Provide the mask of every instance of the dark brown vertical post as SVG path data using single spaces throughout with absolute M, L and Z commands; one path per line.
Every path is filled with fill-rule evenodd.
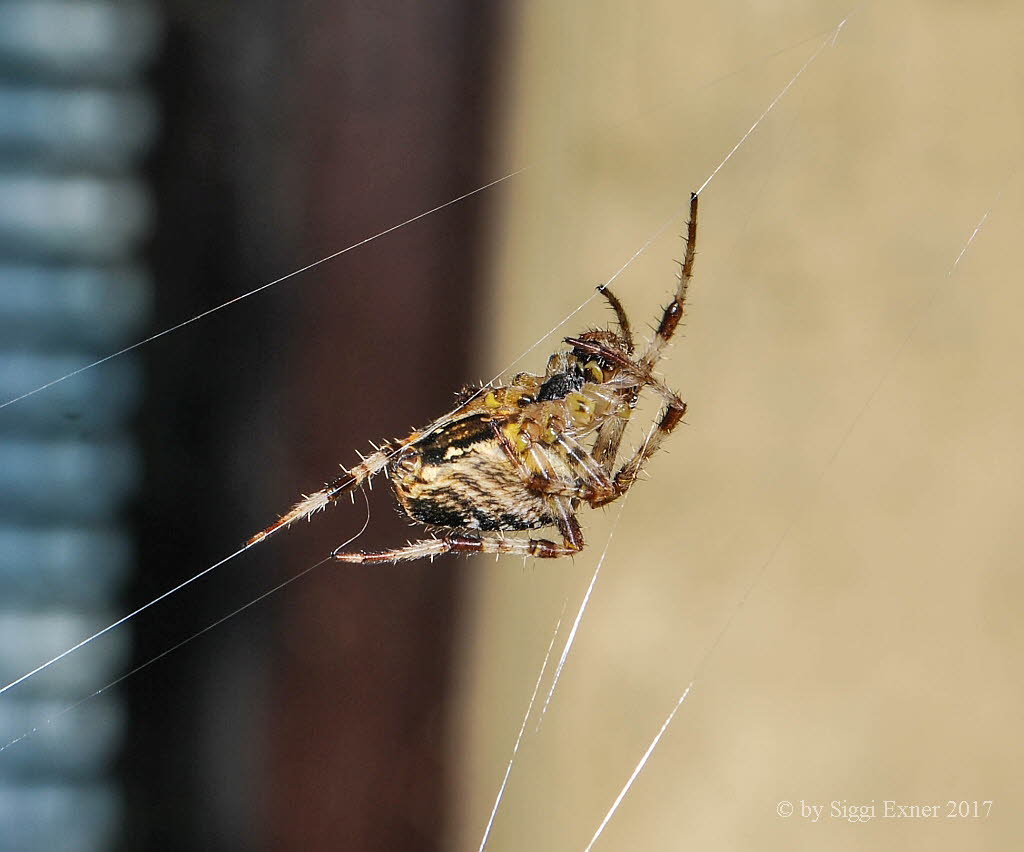
M 407 566 L 327 566 L 291 590 L 280 607 L 268 722 L 267 822 L 273 848 L 284 850 L 427 850 L 440 847 L 446 812 L 445 720 L 453 623 L 468 562 L 443 561 Z M 302 216 L 298 243 L 301 258 L 318 258 L 486 182 L 484 146 L 493 97 L 490 82 L 497 52 L 495 4 L 444 0 L 427 3 L 312 2 L 296 7 L 301 17 L 294 33 L 290 167 Z M 475 198 L 354 251 L 303 279 L 289 343 L 280 367 L 292 464 L 274 475 L 274 489 L 287 481 L 296 494 L 336 475 L 338 463 L 351 464 L 371 440 L 399 435 L 450 407 L 453 390 L 470 376 L 470 356 L 477 344 L 481 243 L 487 198 Z M 362 508 L 344 503 L 304 531 L 294 547 L 274 541 L 281 575 L 295 573 L 351 535 L 362 521 Z M 358 546 L 365 548 L 403 542 L 411 532 L 385 501 L 375 500 L 371 527 Z

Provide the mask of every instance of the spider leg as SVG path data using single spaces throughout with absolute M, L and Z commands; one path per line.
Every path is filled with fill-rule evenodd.
M 595 505 L 602 505 L 624 494 L 636 479 L 643 465 L 658 449 L 666 436 L 678 425 L 686 411 L 686 404 L 677 394 L 651 374 L 681 320 L 695 260 L 698 212 L 698 194 L 691 193 L 689 216 L 686 230 L 684 259 L 680 268 L 675 296 L 670 304 L 666 306 L 654 338 L 643 356 L 636 361 L 602 347 L 597 341 L 567 340 L 572 344 L 601 355 L 638 379 L 637 392 L 644 387 L 650 387 L 659 394 L 665 403 L 665 407 L 657 424 L 648 434 L 642 446 L 614 477 L 615 493 L 611 498 Z M 625 420 L 616 417 L 602 425 L 594 445 L 593 456 L 609 472 L 614 464 L 625 430 Z M 615 298 L 603 290 L 623 324 L 625 313 Z M 624 327 L 624 337 L 629 340 Z
M 459 531 L 452 532 L 441 538 L 424 539 L 410 543 L 405 547 L 373 552 L 335 552 L 332 557 L 340 562 L 367 564 L 394 563 L 433 557 L 448 553 L 489 553 L 541 558 L 557 558 L 575 555 L 585 546 L 583 536 L 575 516 L 570 513 L 564 518 L 559 518 L 557 525 L 562 533 L 563 543 L 559 544 L 547 539 L 516 539 L 485 536 Z
M 568 337 L 564 340 L 578 349 L 600 356 L 636 378 L 639 384 L 652 387 L 671 406 L 681 404 L 678 396 L 652 375 L 653 369 L 675 331 L 683 315 L 685 301 L 692 276 L 696 250 L 698 196 L 692 192 L 685 244 L 685 253 L 678 277 L 677 290 L 672 302 L 665 308 L 655 336 L 644 355 L 636 361 L 596 340 Z M 615 310 L 625 334 L 628 326 L 624 310 L 615 296 L 603 287 L 599 289 L 609 300 Z M 608 444 L 615 443 L 613 439 L 609 439 Z
M 674 390 L 651 374 L 650 369 L 642 363 L 637 363 L 599 341 L 570 337 L 565 337 L 566 342 L 585 351 L 602 357 L 622 371 L 625 376 L 618 392 L 628 399 L 630 394 L 634 403 L 637 395 L 645 387 L 651 388 L 667 404 L 661 420 L 668 428 L 664 430 L 659 428 L 649 434 L 643 445 L 652 447 L 646 457 L 653 454 L 666 435 L 673 430 L 686 411 L 686 404 Z M 595 440 L 592 457 L 610 474 L 626 429 L 626 421 L 621 418 L 614 418 L 603 423 Z M 671 422 L 670 412 L 676 412 L 676 422 Z M 612 379 L 610 384 L 621 380 Z M 602 501 L 599 506 L 609 501 Z
M 634 351 L 634 343 L 630 324 L 628 317 L 622 304 L 619 300 L 606 285 L 602 284 L 597 287 L 598 292 L 607 300 L 615 314 L 624 345 L 628 353 L 632 354 Z
M 603 358 L 621 370 L 626 375 L 614 378 L 605 386 L 615 387 L 621 392 L 629 391 L 638 392 L 643 386 L 648 386 L 655 390 L 667 404 L 678 398 L 677 394 L 654 376 L 650 368 L 641 362 L 636 362 L 622 354 L 622 353 L 600 341 L 571 337 L 565 337 L 566 342 L 583 351 Z
M 561 455 L 577 477 L 575 482 L 567 482 L 561 478 L 532 470 L 526 463 L 522 455 L 513 445 L 509 438 L 496 422 L 491 423 L 496 437 L 514 468 L 527 488 L 536 493 L 551 497 L 567 497 L 592 503 L 613 495 L 614 484 L 610 476 L 586 449 L 570 436 L 564 433 L 559 434 L 553 446 L 557 447 Z M 543 457 L 539 457 L 538 461 L 543 461 Z
M 569 434 L 563 432 L 556 437 L 555 444 L 577 478 L 579 490 L 574 496 L 592 502 L 613 489 L 613 483 L 610 476 L 594 456 Z
M 627 420 L 621 417 L 615 417 L 608 420 L 599 427 L 592 451 L 592 456 L 610 478 L 616 459 L 627 425 Z
M 625 463 L 614 477 L 614 492 L 611 497 L 593 504 L 599 506 L 612 502 L 627 491 L 636 480 L 644 464 L 660 447 L 663 441 L 680 422 L 686 411 L 686 403 L 673 393 L 674 399 L 665 406 L 657 424 L 651 429 L 643 443 L 630 460 Z
M 478 397 L 488 389 L 487 385 L 476 383 L 471 383 L 462 386 L 455 394 L 457 406 L 462 406 Z
M 678 277 L 677 291 L 671 303 L 665 308 L 655 336 L 644 355 L 639 360 L 639 364 L 649 373 L 661 357 L 666 345 L 674 333 L 683 315 L 684 305 L 689 285 L 692 278 L 696 243 L 698 198 L 696 194 L 692 192 L 685 242 L 685 253 Z
M 415 431 L 400 441 L 391 442 L 385 441 L 370 455 L 361 459 L 361 463 L 349 469 L 322 489 L 303 498 L 275 522 L 251 537 L 246 543 L 247 547 L 262 541 L 274 533 L 287 527 L 297 520 L 310 517 L 334 502 L 343 494 L 352 492 L 379 473 L 384 472 L 392 458 L 406 448 L 418 442 L 428 435 L 445 427 L 459 408 L 437 419 L 424 429 Z
M 650 367 L 643 359 L 634 362 L 600 342 L 566 337 L 567 342 L 588 352 L 598 355 L 615 364 L 630 378 L 630 382 L 621 387 L 621 393 L 636 393 L 648 386 L 661 397 L 665 405 L 658 422 L 648 434 L 643 444 L 630 460 L 620 468 L 613 481 L 614 493 L 610 496 L 591 503 L 595 506 L 605 505 L 625 493 L 636 479 L 644 463 L 658 450 L 665 438 L 679 424 L 688 407 L 678 394 L 652 375 Z M 624 433 L 625 421 L 620 419 L 607 421 L 595 442 L 593 455 L 608 471 L 613 465 Z M 688 249 L 688 260 L 684 262 L 684 274 L 692 274 L 692 252 Z M 664 327 L 672 315 L 670 304 L 662 323 Z M 695 216 L 696 202 L 694 197 L 691 203 L 692 216 Z M 672 325 L 673 331 L 681 312 L 681 300 L 680 311 Z M 691 236 L 695 225 L 695 218 L 691 218 Z M 685 296 L 685 287 L 681 287 L 681 294 Z M 685 272 L 688 261 L 690 272 Z
M 615 391 L 622 405 L 617 414 L 604 421 L 597 430 L 591 454 L 607 475 L 611 477 L 628 421 L 644 383 L 639 381 L 631 386 L 627 385 Z
M 649 387 L 661 397 L 666 406 L 658 426 L 648 435 L 643 448 L 649 448 L 638 466 L 655 452 L 664 438 L 676 425 L 686 411 L 686 405 L 678 394 L 653 375 L 648 367 L 642 362 L 637 363 L 601 342 L 576 338 L 564 338 L 568 343 L 594 355 L 598 355 L 619 368 L 625 375 L 625 383 L 618 389 L 624 398 L 634 397 L 645 387 Z M 626 420 L 614 417 L 602 425 L 593 449 L 592 456 L 609 474 L 614 465 L 626 426 Z M 628 476 L 624 470 L 615 477 Z M 596 505 L 603 505 L 611 500 L 602 500 Z M 623 492 L 617 491 L 612 500 Z
M 310 495 L 306 495 L 275 522 L 254 535 L 246 543 L 246 547 L 260 542 L 279 530 L 302 518 L 308 518 L 337 500 L 340 495 L 352 492 L 379 472 L 383 471 L 394 452 L 386 443 L 382 448 L 368 456 L 359 464 L 349 469 L 322 489 Z

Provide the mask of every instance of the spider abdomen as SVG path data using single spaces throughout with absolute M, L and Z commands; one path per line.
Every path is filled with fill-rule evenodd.
M 416 521 L 434 526 L 487 531 L 533 529 L 553 523 L 545 499 L 528 488 L 511 464 L 488 419 L 480 415 L 473 415 L 457 421 L 437 431 L 399 456 L 390 466 L 389 473 L 396 496 L 404 511 Z

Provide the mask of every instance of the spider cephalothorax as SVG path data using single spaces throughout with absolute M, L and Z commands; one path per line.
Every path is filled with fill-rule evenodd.
M 606 287 L 599 288 L 616 315 L 617 330 L 591 330 L 564 340 L 569 348 L 551 355 L 544 375 L 516 374 L 509 385 L 466 388 L 461 391 L 457 408 L 405 439 L 387 442 L 325 488 L 303 499 L 279 520 L 250 539 L 250 545 L 301 518 L 308 517 L 379 473 L 387 473 L 402 509 L 410 518 L 442 532 L 441 536 L 413 542 L 404 547 L 378 552 L 335 552 L 336 560 L 352 562 L 397 562 L 453 552 L 506 553 L 547 558 L 573 555 L 585 545 L 575 511 L 583 504 L 598 508 L 616 499 L 631 487 L 645 463 L 680 421 L 687 405 L 651 373 L 681 319 L 695 254 L 697 195 L 692 195 L 685 250 L 674 298 L 663 312 L 655 336 L 642 355 L 636 356 L 630 323 L 620 302 Z M 649 387 L 662 401 L 662 411 L 638 449 L 622 464 L 617 460 L 625 428 L 642 390 Z M 500 532 L 532 529 L 556 526 L 562 540 L 503 537 Z

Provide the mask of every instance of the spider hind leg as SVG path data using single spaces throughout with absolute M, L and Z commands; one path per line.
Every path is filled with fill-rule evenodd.
M 276 532 L 287 527 L 297 520 L 310 517 L 333 503 L 343 494 L 353 492 L 365 482 L 385 469 L 390 458 L 389 447 L 385 445 L 367 457 L 320 490 L 304 497 L 276 521 L 251 537 L 246 543 L 246 548 L 264 540 Z
M 479 535 L 455 530 L 440 538 L 432 538 L 411 542 L 404 547 L 372 552 L 335 552 L 331 555 L 336 561 L 361 564 L 397 563 L 404 561 L 412 561 L 427 557 L 431 558 L 448 553 L 480 553 L 505 554 L 539 558 L 558 558 L 576 555 L 584 546 L 584 539 L 578 523 L 573 515 L 568 515 L 569 521 L 559 520 L 558 525 L 563 537 L 562 545 L 547 539 L 521 539 Z

